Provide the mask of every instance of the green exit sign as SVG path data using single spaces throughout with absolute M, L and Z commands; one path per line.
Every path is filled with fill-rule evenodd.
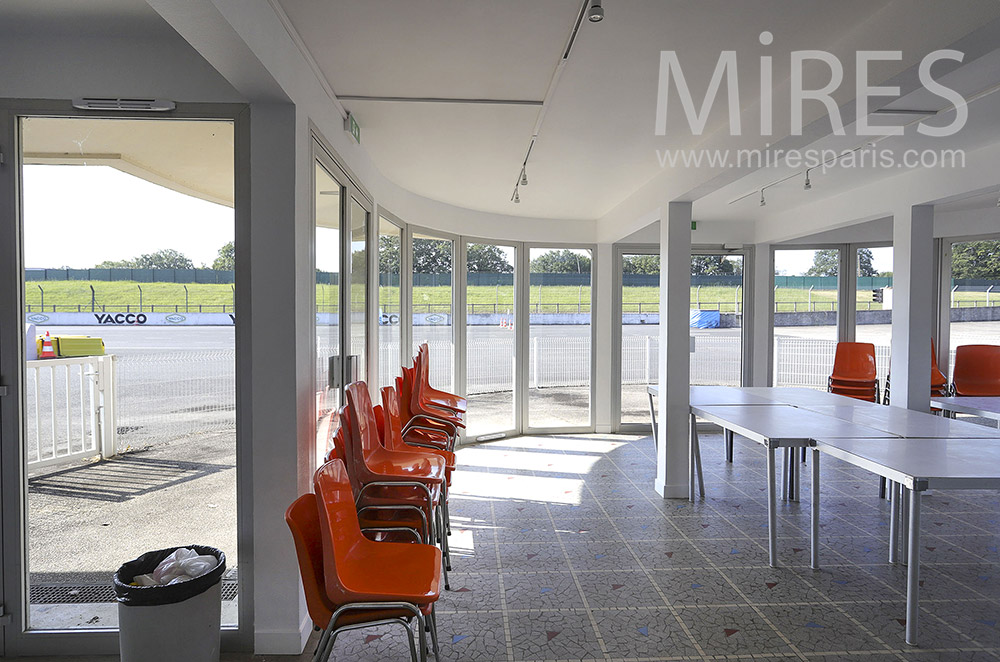
M 691 229 L 692 231 L 697 230 L 697 222 L 695 221 L 691 221 Z
M 345 130 L 352 135 L 356 142 L 360 144 L 361 140 L 361 132 L 360 127 L 352 113 L 348 113 L 348 115 L 344 121 L 344 126 Z

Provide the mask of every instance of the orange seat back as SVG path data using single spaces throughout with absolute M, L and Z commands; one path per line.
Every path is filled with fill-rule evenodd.
M 840 381 L 867 381 L 874 382 L 876 378 L 875 350 L 873 343 L 838 342 L 836 350 L 832 379 Z
M 325 585 L 322 537 L 318 507 L 315 495 L 308 492 L 295 500 L 286 510 L 285 520 L 292 534 L 309 615 L 316 627 L 325 628 L 336 608 L 328 598 Z
M 957 347 L 953 377 L 954 386 L 957 395 L 964 396 L 1000 396 L 1000 346 L 992 345 L 965 345 Z
M 340 577 L 338 559 L 346 559 L 355 546 L 366 541 L 361 532 L 347 469 L 341 460 L 332 460 L 318 469 L 314 476 L 314 487 L 319 506 L 318 516 L 323 550 L 323 577 L 327 595 L 333 604 L 344 604 L 353 601 L 354 595 L 346 588 L 351 582 L 351 577 Z M 350 568 L 344 568 L 344 572 L 350 572 Z

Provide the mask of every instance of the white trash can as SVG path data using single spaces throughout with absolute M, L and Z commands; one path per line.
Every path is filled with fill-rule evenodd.
M 152 572 L 160 562 L 179 548 L 175 547 L 147 553 L 121 566 L 114 576 L 114 586 L 118 603 L 121 662 L 218 662 L 220 657 L 221 578 L 225 570 L 225 555 L 221 550 L 209 546 L 188 545 L 200 555 L 214 555 L 219 561 L 218 566 L 205 574 L 190 580 L 170 585 L 158 586 L 133 586 L 132 582 L 136 576 Z

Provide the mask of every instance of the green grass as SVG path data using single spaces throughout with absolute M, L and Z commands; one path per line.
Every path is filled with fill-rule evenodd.
M 38 310 L 43 300 L 39 285 L 44 289 L 44 303 L 47 311 L 56 305 L 58 310 L 89 310 L 91 303 L 90 284 L 94 287 L 97 307 L 119 310 L 139 310 L 139 286 L 141 286 L 143 310 L 185 310 L 185 291 L 183 285 L 174 283 L 138 283 L 127 281 L 32 281 L 25 284 L 25 303 L 33 310 Z M 590 287 L 566 286 L 530 287 L 529 301 L 532 311 L 559 312 L 589 311 Z M 778 311 L 834 310 L 837 292 L 829 290 L 809 290 L 780 288 L 774 293 Z M 233 288 L 227 284 L 187 284 L 187 309 L 211 312 L 231 312 L 233 308 Z M 506 313 L 514 309 L 513 286 L 474 286 L 466 289 L 470 313 Z M 742 306 L 742 288 L 702 286 L 691 288 L 691 305 L 731 312 Z M 413 291 L 414 312 L 451 312 L 452 287 L 416 287 Z M 659 290 L 654 287 L 627 287 L 622 290 L 624 312 L 658 312 Z M 316 285 L 317 309 L 324 312 L 336 312 L 339 285 Z M 379 287 L 380 307 L 387 312 L 399 311 L 399 287 Z M 986 295 L 982 292 L 958 292 L 953 294 L 956 306 L 985 305 Z M 859 310 L 881 310 L 882 304 L 872 302 L 871 290 L 859 290 L 857 296 Z M 352 310 L 363 310 L 364 294 L 362 286 L 355 285 Z M 1000 303 L 1000 293 L 991 296 L 990 304 Z

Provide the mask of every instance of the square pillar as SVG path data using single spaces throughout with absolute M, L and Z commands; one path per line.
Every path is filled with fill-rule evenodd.
M 763 243 L 754 245 L 752 264 L 752 272 L 745 275 L 746 284 L 752 293 L 752 307 L 745 307 L 743 320 L 746 342 L 750 345 L 749 362 L 749 380 L 744 377 L 744 383 L 753 386 L 771 386 L 772 377 L 773 335 L 772 331 L 774 304 L 773 267 L 773 258 L 770 244 Z M 748 300 L 745 292 L 744 301 Z
M 595 432 L 600 433 L 612 433 L 613 414 L 612 409 L 613 396 L 612 388 L 619 383 L 620 379 L 613 379 L 612 370 L 612 351 L 600 351 L 600 348 L 613 348 L 613 325 L 621 323 L 621 318 L 615 316 L 613 309 L 614 264 L 612 244 L 598 244 L 594 255 L 595 267 L 592 274 L 593 280 L 592 285 L 595 289 L 595 309 L 590 322 L 595 325 L 595 340 L 598 351 L 594 354 L 596 359 L 595 372 L 596 385 L 595 394 Z
M 933 234 L 934 206 L 920 205 L 902 210 L 894 215 L 893 225 L 894 266 L 891 365 L 891 405 L 925 412 L 929 411 L 930 387 L 930 349 L 935 308 L 934 289 L 936 285 L 934 275 Z
M 661 263 L 658 383 L 659 388 L 658 409 L 659 431 L 655 488 L 663 498 L 686 498 L 688 491 L 689 378 L 690 366 L 689 337 L 692 203 L 688 202 L 670 202 L 660 220 L 660 255 Z

